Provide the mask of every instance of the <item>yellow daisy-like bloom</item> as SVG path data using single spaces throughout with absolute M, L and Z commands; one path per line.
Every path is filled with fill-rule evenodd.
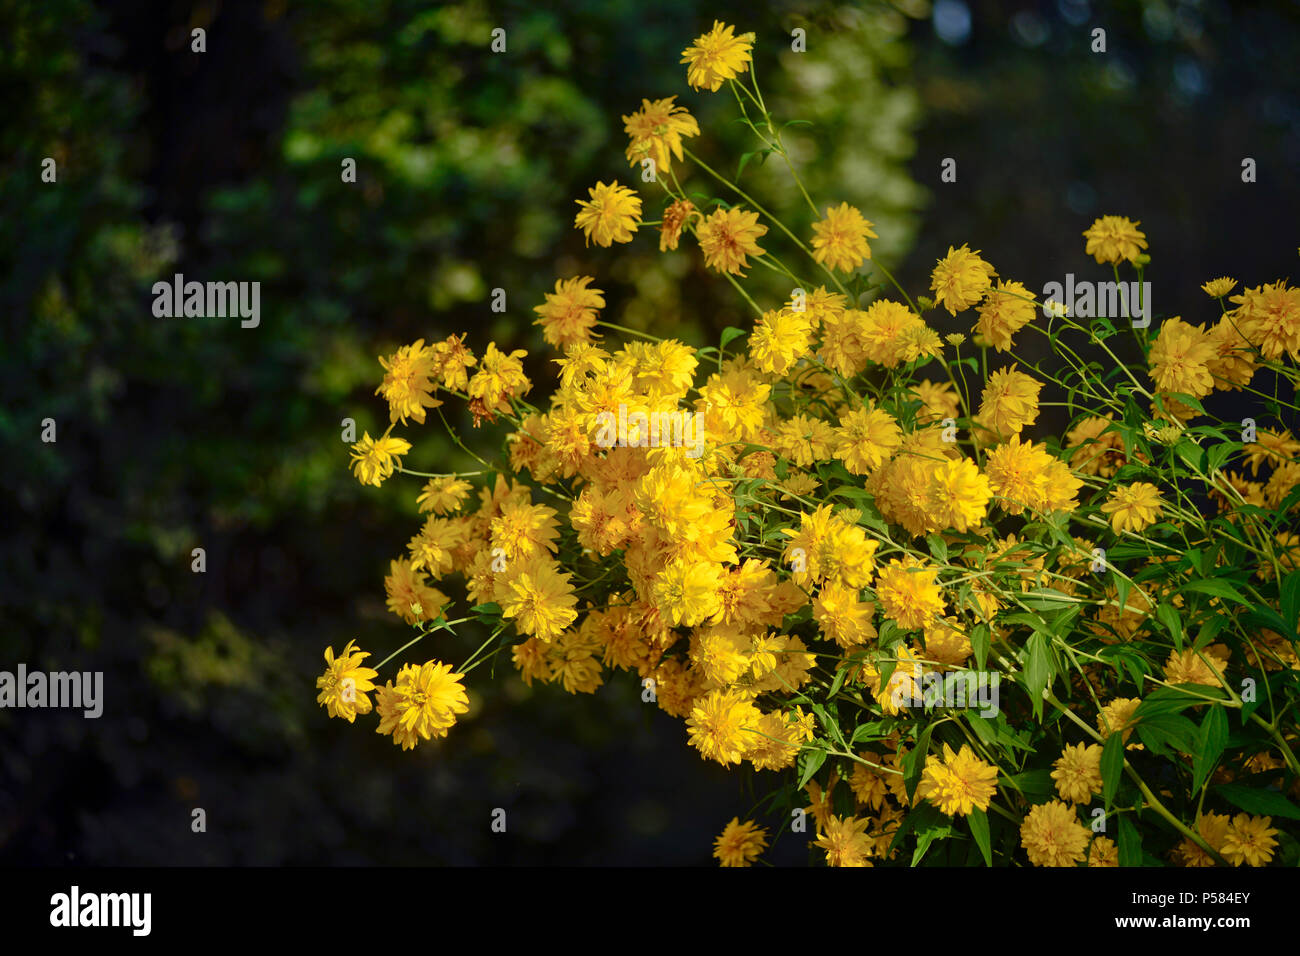
M 932 274 L 931 287 L 936 296 L 937 303 L 943 305 L 952 315 L 980 302 L 990 287 L 991 278 L 997 274 L 995 268 L 980 257 L 978 250 L 971 251 L 966 244 L 959 248 L 950 247 L 946 256 L 938 261 Z
M 1102 512 L 1109 515 L 1112 528 L 1118 534 L 1126 530 L 1141 531 L 1158 520 L 1164 501 L 1157 486 L 1147 482 L 1137 482 L 1115 488 L 1101 508 Z
M 734 34 L 734 27 L 715 21 L 711 30 L 697 38 L 692 45 L 682 51 L 681 63 L 688 65 L 687 75 L 688 83 L 695 90 L 707 89 L 715 93 L 724 82 L 746 72 L 751 61 L 751 51 L 755 38 L 755 33 Z
M 631 241 L 641 219 L 641 199 L 632 189 L 615 182 L 606 184 L 599 182 L 589 189 L 589 201 L 575 200 L 581 209 L 575 218 L 575 226 L 583 231 L 588 244 L 594 240 L 598 246 L 608 247 L 614 242 L 624 243 Z
M 1202 290 L 1212 298 L 1219 299 L 1228 295 L 1237 284 L 1237 280 L 1229 277 L 1223 277 L 1208 281 L 1201 286 Z
M 653 161 L 656 171 L 669 171 L 673 156 L 680 161 L 683 157 L 682 139 L 700 134 L 698 123 L 684 107 L 675 105 L 675 96 L 654 101 L 643 99 L 641 109 L 628 116 L 622 116 L 630 142 L 626 152 L 629 164 L 635 166 L 647 157 Z
M 403 439 L 386 434 L 378 439 L 372 439 L 367 432 L 363 432 L 363 438 L 351 447 L 352 469 L 360 483 L 378 487 L 400 464 L 400 457 L 411 450 L 411 444 Z
M 1008 436 L 1017 434 L 1025 427 L 1033 424 L 1038 414 L 1038 397 L 1042 385 L 1027 374 L 1014 369 L 1001 369 L 990 374 L 982 395 L 982 403 L 977 417 L 981 424 L 999 434 Z
M 925 769 L 918 787 L 919 796 L 928 800 L 948 816 L 967 815 L 974 809 L 986 810 L 996 791 L 997 768 L 978 758 L 968 745 L 963 744 L 958 752 L 954 753 L 951 747 L 945 742 L 942 759 L 933 754 L 926 757 Z
M 330 718 L 340 717 L 352 724 L 357 714 L 368 714 L 373 707 L 368 692 L 376 689 L 371 679 L 379 675 L 376 670 L 361 666 L 361 662 L 371 655 L 356 648 L 355 641 L 349 641 L 336 659 L 332 647 L 328 647 L 324 653 L 327 666 L 323 675 L 317 678 L 316 685 L 320 692 L 316 701 L 326 708 Z
M 901 361 L 912 361 L 924 354 L 937 355 L 941 350 L 937 334 L 926 326 L 923 319 L 908 307 L 896 301 L 880 299 L 875 301 L 861 314 L 860 337 L 862 347 L 869 359 L 888 368 L 896 367 Z
M 560 572 L 554 562 L 546 558 L 538 558 L 531 561 L 516 562 L 508 566 L 507 577 L 497 583 L 497 594 L 504 618 L 515 618 L 515 626 L 520 633 L 535 636 L 544 641 L 550 641 L 557 637 L 577 619 L 575 607 L 577 601 L 570 579 L 572 574 Z
M 652 589 L 655 601 L 664 620 L 674 625 L 693 626 L 715 615 L 721 608 L 719 589 L 722 583 L 723 569 L 720 565 L 707 561 L 693 561 L 683 558 L 677 558 L 666 566 L 655 579 Z
M 698 215 L 696 208 L 690 200 L 678 200 L 669 205 L 665 211 L 662 220 L 660 242 L 660 251 L 676 250 L 683 230 L 686 224 L 693 215 Z
M 1231 821 L 1229 816 L 1210 812 L 1202 815 L 1198 820 L 1195 827 L 1197 834 L 1215 851 L 1222 854 Z M 1200 846 L 1188 838 L 1184 838 L 1174 852 L 1182 861 L 1185 866 L 1192 868 L 1205 868 L 1217 866 L 1218 862 Z
M 556 540 L 559 535 L 556 510 L 544 505 L 534 505 L 524 501 L 503 502 L 499 515 L 490 522 L 490 540 L 493 547 L 499 549 L 507 562 L 525 559 L 545 551 L 555 552 L 558 548 Z
M 876 637 L 877 633 L 871 620 L 874 610 L 874 603 L 858 601 L 858 591 L 833 583 L 823 585 L 813 603 L 813 615 L 825 636 L 847 649 Z
M 431 347 L 438 367 L 443 387 L 449 390 L 463 391 L 466 387 L 468 379 L 468 369 L 478 363 L 470 349 L 463 344 L 465 334 L 458 335 L 452 335 Z
M 1106 215 L 1097 219 L 1082 235 L 1087 239 L 1085 254 L 1092 255 L 1099 264 L 1118 264 L 1122 262 L 1135 262 L 1141 250 L 1148 248 L 1145 236 L 1137 227 L 1140 223 L 1131 221 L 1125 217 Z
M 763 372 L 782 376 L 793 367 L 799 359 L 809 353 L 812 335 L 812 327 L 807 315 L 780 309 L 766 312 L 756 324 L 749 341 L 750 353 L 756 367 Z
M 1265 358 L 1276 359 L 1288 351 L 1294 359 L 1300 352 L 1300 289 L 1292 288 L 1285 280 L 1245 290 L 1229 300 L 1239 305 L 1235 312 L 1237 325 L 1251 343 L 1258 346 Z
M 459 510 L 472 487 L 470 483 L 453 475 L 432 478 L 426 483 L 417 499 L 418 511 L 422 513 L 430 510 L 435 514 L 447 514 Z
M 1033 294 L 1021 282 L 1000 280 L 991 288 L 978 308 L 979 317 L 973 331 L 981 335 L 998 351 L 1007 351 L 1011 349 L 1013 335 L 1032 321 L 1038 307 Z
M 1050 470 L 1053 460 L 1043 444 L 1023 443 L 1017 434 L 1007 442 L 999 445 L 989 451 L 985 467 L 991 492 L 998 497 L 1000 506 L 1010 514 L 1021 514 L 1025 509 L 1040 510 L 1045 502 Z
M 825 218 L 813 224 L 814 237 L 811 242 L 814 260 L 830 268 L 848 272 L 855 270 L 866 260 L 872 258 L 867 238 L 878 238 L 872 229 L 873 223 L 865 219 L 857 208 L 843 202 L 837 207 L 827 207 Z
M 722 867 L 749 867 L 767 845 L 765 829 L 752 821 L 741 822 L 738 817 L 733 817 L 715 841 L 714 856 Z
M 1096 744 L 1086 745 L 1082 743 L 1072 746 L 1066 744 L 1060 757 L 1055 761 L 1051 776 L 1062 799 L 1072 804 L 1085 804 L 1089 802 L 1093 794 L 1101 792 L 1103 784 L 1100 767 L 1102 747 Z
M 1134 730 L 1133 715 L 1141 701 L 1137 698 L 1120 698 L 1112 701 L 1100 710 L 1097 720 L 1098 732 L 1105 741 L 1112 733 L 1121 732 L 1127 749 L 1143 749 L 1142 744 L 1127 743 Z
M 570 279 L 557 281 L 554 293 L 545 293 L 545 304 L 533 307 L 540 317 L 534 324 L 542 326 L 544 337 L 548 344 L 561 349 L 580 343 L 589 343 L 592 337 L 591 331 L 597 321 L 597 311 L 605 306 L 602 290 L 587 287 L 595 279 L 586 275 Z
M 725 766 L 740 763 L 757 738 L 752 729 L 759 726 L 763 714 L 739 691 L 714 690 L 696 701 L 686 722 L 690 745 L 696 748 L 703 758 L 717 761 Z
M 1109 414 L 1104 417 L 1093 416 L 1083 420 L 1066 434 L 1064 444 L 1066 448 L 1073 450 L 1070 459 L 1071 468 L 1083 474 L 1110 477 L 1127 462 L 1121 435 L 1114 431 L 1105 431 L 1115 423 Z
M 557 637 L 548 648 L 548 659 L 551 669 L 551 681 L 559 682 L 569 694 L 594 693 L 603 683 L 601 658 L 605 649 L 603 643 L 593 627 L 587 623 L 593 620 L 589 615 L 581 628 L 567 630 Z
M 927 507 L 932 523 L 941 528 L 949 528 L 961 532 L 977 526 L 984 520 L 992 493 L 988 477 L 980 473 L 974 461 L 964 457 L 938 464 L 933 471 L 928 491 L 929 497 Z
M 767 227 L 757 223 L 757 213 L 734 207 L 726 210 L 719 208 L 705 218 L 696 231 L 706 265 L 723 273 L 743 275 L 741 270 L 748 266 L 747 256 L 761 256 L 765 252 L 755 241 L 767 233 Z
M 920 629 L 931 625 L 935 619 L 943 615 L 946 603 L 940 586 L 937 582 L 938 569 L 927 566 L 914 556 L 908 555 L 902 560 L 892 559 L 887 567 L 879 570 L 875 589 L 884 614 L 895 621 L 902 630 Z
M 396 680 L 379 689 L 377 710 L 381 720 L 376 732 L 391 735 L 395 743 L 405 749 L 412 749 L 422 740 L 445 737 L 459 715 L 468 712 L 469 706 L 466 691 L 461 681 L 464 675 L 453 671 L 451 665 L 430 661 L 422 665 L 404 665 L 397 674 Z
M 922 406 L 917 412 L 916 418 L 917 424 L 926 424 L 938 422 L 945 418 L 957 418 L 960 407 L 960 398 L 949 383 L 934 383 L 926 378 L 912 388 L 912 396 L 921 402 Z
M 1088 864 L 1089 868 L 1118 867 L 1118 848 L 1114 841 L 1104 836 L 1095 836 L 1088 853 Z
M 521 396 L 531 390 L 531 383 L 524 373 L 521 361 L 528 353 L 521 349 L 507 353 L 500 351 L 494 342 L 488 345 L 478 370 L 468 382 L 466 389 L 477 417 L 485 417 L 492 421 L 497 413 L 510 413 L 509 399 Z
M 1163 321 L 1160 332 L 1149 353 L 1149 375 L 1161 392 L 1176 392 L 1198 397 L 1207 395 L 1215 388 L 1209 365 L 1216 357 L 1216 349 L 1210 338 L 1202 328 L 1183 322 L 1178 316 Z
M 827 865 L 833 867 L 864 867 L 872 865 L 868 859 L 874 852 L 874 843 L 866 832 L 870 820 L 866 818 L 849 817 L 845 819 L 831 814 L 826 821 L 821 834 L 814 844 L 826 852 Z
M 1271 860 L 1277 843 L 1273 838 L 1279 831 L 1270 827 L 1271 817 L 1253 817 L 1242 812 L 1234 817 L 1227 829 L 1221 850 L 1222 856 L 1236 867 L 1245 864 L 1252 866 L 1263 866 Z
M 448 602 L 447 596 L 437 589 L 425 584 L 426 576 L 408 561 L 392 560 L 390 567 L 390 573 L 385 579 L 388 609 L 412 626 L 421 620 L 431 621 L 436 619 Z
M 1073 809 L 1060 801 L 1053 801 L 1032 807 L 1021 826 L 1021 845 L 1027 852 L 1030 863 L 1035 866 L 1056 867 L 1073 866 L 1084 859 L 1091 835 L 1088 829 L 1080 824 Z
M 902 443 L 902 431 L 896 420 L 882 409 L 860 407 L 842 412 L 836 432 L 836 441 L 832 451 L 835 457 L 843 461 L 847 470 L 856 475 L 869 474 L 877 469 L 897 451 Z
M 443 403 L 431 396 L 435 386 L 431 378 L 438 373 L 438 364 L 433 349 L 424 346 L 424 339 L 419 339 L 412 345 L 400 347 L 392 356 L 378 358 L 385 371 L 385 377 L 375 393 L 383 396 L 390 406 L 390 422 L 405 422 L 408 416 L 423 425 L 426 416 L 425 409 L 437 407 Z
M 1221 685 L 1230 652 L 1226 645 L 1215 644 L 1201 650 L 1187 649 L 1181 652 L 1171 651 L 1164 667 L 1167 682 L 1171 684 L 1191 683 L 1212 686 Z
M 549 682 L 554 676 L 549 659 L 549 645 L 535 637 L 530 637 L 512 647 L 512 661 L 525 685 L 531 686 L 533 681 Z

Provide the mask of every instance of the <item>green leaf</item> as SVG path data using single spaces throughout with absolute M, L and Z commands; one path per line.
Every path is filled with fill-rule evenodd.
M 1195 724 L 1184 715 L 1173 713 L 1162 713 L 1145 717 L 1135 724 L 1137 735 L 1148 748 L 1157 755 L 1172 757 L 1174 753 L 1193 754 L 1197 748 L 1199 732 Z
M 1128 816 L 1121 816 L 1119 820 L 1118 849 L 1119 863 L 1120 867 L 1128 867 L 1141 866 L 1143 861 L 1140 835 Z
M 1176 649 L 1181 653 L 1184 644 L 1183 633 L 1179 612 L 1171 604 L 1162 603 L 1156 607 L 1156 616 L 1172 634 Z
M 911 863 L 913 867 L 917 866 L 932 843 L 937 839 L 950 836 L 954 830 L 951 824 L 947 819 L 940 819 L 919 829 L 917 843 Z
M 975 807 L 967 816 L 971 831 L 984 858 L 986 866 L 992 867 L 992 860 L 989 824 L 985 811 Z
M 1242 810 L 1254 814 L 1300 820 L 1300 809 L 1279 793 L 1273 791 L 1240 784 L 1223 784 L 1214 788 L 1216 793 Z
M 1229 442 L 1221 442 L 1209 447 L 1208 454 L 1208 469 L 1207 474 L 1211 474 L 1222 466 L 1225 462 L 1240 445 Z
M 1109 736 L 1103 746 L 1103 751 L 1101 759 L 1101 772 L 1103 779 L 1103 796 L 1106 812 L 1110 810 L 1123 773 L 1124 755 L 1123 735 L 1119 733 L 1114 733 Z
M 929 724 L 922 730 L 916 747 L 905 757 L 905 772 L 904 781 L 907 797 L 911 800 L 920 780 L 928 753 L 933 724 Z
M 822 765 L 827 757 L 826 751 L 817 747 L 809 746 L 804 749 L 808 755 L 798 783 L 798 789 L 802 789 Z
M 1049 684 L 1054 673 L 1046 636 L 1040 632 L 1035 632 L 1026 644 L 1027 656 L 1024 672 L 1024 677 L 1036 715 L 1041 716 L 1043 696 L 1043 691 Z
M 986 624 L 979 624 L 972 628 L 970 634 L 970 639 L 979 671 L 986 670 L 987 658 L 991 640 L 991 634 L 990 627 Z
M 746 330 L 735 327 L 729 326 L 722 331 L 720 341 L 720 347 L 725 349 L 727 344 L 738 337 L 748 334 Z
M 948 559 L 948 549 L 947 544 L 941 536 L 937 534 L 930 534 L 927 539 L 932 556 L 939 562 L 946 563 Z
M 493 601 L 488 603 L 476 605 L 470 608 L 470 611 L 481 616 L 499 616 L 501 613 L 501 606 Z
M 1295 634 L 1300 623 L 1300 570 L 1296 570 L 1287 575 L 1283 580 L 1280 588 L 1281 600 L 1281 614 L 1287 628 L 1283 633 Z
M 1215 706 L 1210 708 L 1203 719 L 1198 737 L 1198 746 L 1195 753 L 1193 767 L 1193 793 L 1198 793 L 1227 745 L 1229 733 L 1228 722 L 1224 708 Z
M 1247 600 L 1234 586 L 1224 579 L 1220 578 L 1212 578 L 1192 581 L 1182 586 L 1183 590 L 1207 594 L 1229 599 L 1241 604 L 1249 604 Z

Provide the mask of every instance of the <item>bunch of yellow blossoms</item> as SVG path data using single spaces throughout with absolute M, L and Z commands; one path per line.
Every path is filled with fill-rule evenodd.
M 635 672 L 646 699 L 684 723 L 686 741 L 706 760 L 769 774 L 768 827 L 736 816 L 716 840 L 722 866 L 752 865 L 775 832 L 799 834 L 832 866 L 930 862 L 1045 865 L 1266 865 L 1280 849 L 1296 863 L 1297 744 L 1300 445 L 1280 420 L 1291 406 L 1278 397 L 1242 425 L 1209 416 L 1200 400 L 1225 390 L 1269 398 L 1256 376 L 1294 386 L 1300 347 L 1300 292 L 1281 280 L 1226 299 L 1237 282 L 1216 278 L 1204 290 L 1222 306 L 1213 325 L 1166 318 L 1149 332 L 1123 314 L 1080 323 L 1065 303 L 1043 302 L 963 243 L 936 262 L 927 295 L 914 300 L 874 261 L 898 295 L 869 291 L 859 270 L 872 259 L 873 224 L 846 202 L 810 206 L 810 229 L 792 230 L 689 150 L 698 122 L 669 96 L 624 117 L 630 165 L 652 164 L 662 192 L 661 251 L 693 238 L 705 266 L 726 279 L 755 311 L 746 349 L 728 349 L 746 330 L 729 329 L 716 349 L 643 334 L 618 346 L 597 334 L 606 300 L 595 276 L 561 278 L 534 311 L 559 373 L 548 404 L 533 406 L 521 350 L 473 353 L 460 336 L 405 346 L 381 361 L 390 428 L 353 446 L 354 473 L 375 486 L 403 468 L 411 444 L 390 431 L 454 396 L 467 402 L 475 423 L 510 422 L 505 463 L 466 473 L 429 475 L 416 504 L 427 518 L 385 580 L 390 609 L 424 636 L 473 618 L 493 635 L 463 666 L 406 664 L 381 688 L 351 644 L 337 657 L 328 649 L 319 700 L 333 717 L 379 712 L 379 730 L 405 748 L 444 734 L 468 708 L 461 677 L 507 646 L 521 679 L 590 694 L 615 670 Z M 754 37 L 718 23 L 682 53 L 693 90 L 735 89 L 747 125 L 797 174 L 750 70 Z M 649 199 L 618 183 L 597 183 L 578 204 L 575 226 L 599 248 L 635 240 Z M 1147 240 L 1134 221 L 1104 215 L 1084 235 L 1095 262 L 1145 273 Z M 791 278 L 789 298 L 762 308 L 738 281 L 755 262 Z M 682 186 L 688 162 L 727 191 L 701 209 Z M 1072 418 L 1063 441 L 1034 434 L 1048 397 Z M 444 581 L 460 575 L 471 614 L 449 622 Z M 1053 365 L 1041 369 L 1016 342 L 1039 335 Z M 965 314 L 963 330 L 942 334 L 925 314 L 943 322 Z

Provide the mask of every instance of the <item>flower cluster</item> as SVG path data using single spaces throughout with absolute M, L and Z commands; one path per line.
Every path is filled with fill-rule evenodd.
M 1206 282 L 1218 315 L 1200 324 L 1169 316 L 1148 329 L 1119 314 L 1088 325 L 1047 304 L 963 242 L 935 263 L 925 297 L 912 298 L 872 257 L 873 224 L 848 202 L 808 203 L 803 227 L 789 228 L 696 158 L 686 142 L 702 131 L 673 95 L 624 117 L 628 162 L 656 164 L 653 199 L 619 183 L 597 183 L 578 204 L 575 226 L 597 248 L 633 241 L 649 228 L 642 211 L 660 202 L 659 249 L 688 245 L 754 309 L 753 329 L 704 349 L 647 334 L 621 344 L 601 334 L 606 297 L 591 274 L 560 278 L 534 311 L 559 372 L 550 399 L 534 406 L 520 351 L 490 344 L 476 357 L 460 336 L 405 346 L 381 360 L 390 431 L 353 447 L 356 478 L 375 486 L 403 468 L 411 444 L 389 433 L 454 395 L 467 402 L 476 423 L 510 422 L 504 461 L 477 472 L 428 476 L 416 503 L 427 518 L 386 580 L 390 610 L 425 634 L 473 619 L 492 629 L 485 653 L 507 650 L 522 680 L 587 694 L 625 670 L 648 701 L 682 723 L 685 744 L 724 769 L 746 765 L 770 783 L 769 826 L 794 828 L 811 815 L 810 848 L 828 864 L 1029 862 L 1032 866 L 1249 865 L 1296 861 L 1297 759 L 1300 443 L 1287 428 L 1300 351 L 1300 291 L 1279 280 L 1232 293 L 1234 278 Z M 460 673 L 443 664 L 404 665 L 383 688 L 350 644 L 317 682 L 331 717 L 379 712 L 381 731 L 405 748 L 446 733 L 467 706 Z M 753 36 L 719 23 L 682 52 L 692 90 L 734 89 L 746 123 L 798 175 L 752 75 Z M 1145 276 L 1148 242 L 1137 222 L 1108 214 L 1086 231 L 1085 256 Z M 714 854 L 723 866 L 750 866 L 767 847 L 768 828 L 737 816 L 718 835 Z M 759 305 L 739 282 L 756 262 L 792 279 L 789 295 Z M 1244 424 L 1212 415 L 1201 401 L 1225 393 L 1258 397 L 1257 413 Z M 459 575 L 469 616 L 448 622 L 443 582 Z M 1070 416 L 1061 438 L 1041 433 L 1047 406 Z M 868 285 L 863 268 L 881 272 L 888 285 Z M 724 192 L 702 203 L 709 182 Z

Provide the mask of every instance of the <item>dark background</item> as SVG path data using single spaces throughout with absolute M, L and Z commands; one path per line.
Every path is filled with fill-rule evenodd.
M 106 711 L 96 722 L 67 711 L 0 711 L 0 862 L 10 864 L 709 863 L 713 836 L 753 805 L 752 776 L 706 764 L 688 747 L 682 723 L 641 702 L 634 677 L 614 673 L 593 697 L 522 686 L 507 663 L 471 675 L 474 712 L 444 741 L 406 754 L 373 732 L 374 717 L 331 722 L 313 700 L 323 649 L 354 639 L 381 658 L 410 638 L 383 606 L 383 574 L 417 526 L 414 482 L 362 489 L 348 472 L 340 419 L 383 430 L 377 357 L 408 341 L 468 330 L 470 346 L 528 347 L 537 396 L 549 393 L 548 360 L 530 311 L 559 276 L 597 274 L 611 321 L 702 344 L 751 319 L 727 284 L 705 273 L 689 248 L 663 257 L 650 237 L 608 250 L 584 249 L 572 202 L 599 178 L 630 182 L 621 118 L 646 97 L 677 96 L 701 121 L 700 154 L 731 173 L 747 143 L 727 96 L 688 89 L 679 53 L 717 17 L 757 35 L 757 73 L 777 118 L 814 121 L 787 134 L 818 204 L 849 200 L 877 224 L 873 250 L 914 295 L 925 291 L 935 258 L 963 241 L 1027 286 L 1110 274 L 1083 255 L 1082 231 L 1101 213 L 1140 219 L 1151 244 L 1155 312 L 1202 323 L 1219 312 L 1197 286 L 1225 273 L 1253 286 L 1295 274 L 1300 153 L 1300 10 L 1295 3 L 1045 3 L 777 4 L 609 3 L 217 2 L 0 2 L 0 423 L 3 536 L 0 552 L 0 668 L 104 670 Z M 237 319 L 154 319 L 150 286 L 178 271 L 190 279 L 261 281 L 262 326 L 242 330 Z M 748 166 L 742 183 L 807 234 L 810 220 L 782 167 Z M 421 471 L 467 466 L 434 425 L 406 430 Z M 484 637 L 470 629 L 421 644 L 429 656 L 462 661 Z M 769 861 L 806 862 L 804 838 L 785 835 Z M 784 294 L 755 269 L 750 292 L 773 303 Z M 930 313 L 940 331 L 968 331 L 972 317 Z M 487 452 L 504 436 L 458 423 Z M 492 27 L 507 28 L 507 54 L 487 51 Z M 790 53 L 790 29 L 806 29 L 808 53 Z M 357 159 L 358 183 L 340 183 L 342 158 Z M 508 810 L 507 834 L 489 831 L 492 808 Z M 39 181 L 45 156 L 58 160 L 58 184 Z M 207 53 L 190 52 L 191 28 L 207 29 Z M 191 548 L 206 548 L 207 573 L 190 572 Z M 487 308 L 495 287 L 509 293 L 504 316 Z M 958 182 L 939 182 L 944 157 L 957 159 Z M 1241 159 L 1256 158 L 1258 182 L 1241 183 Z M 1090 52 L 1092 28 L 1107 30 L 1107 53 Z M 190 832 L 192 808 L 206 809 L 207 833 Z M 57 443 L 40 442 L 45 417 L 57 420 Z

